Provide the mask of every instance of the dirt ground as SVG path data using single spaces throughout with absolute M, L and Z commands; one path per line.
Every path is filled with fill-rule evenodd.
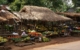
M 12 44 L 8 46 L 12 47 L 12 50 L 29 50 L 34 48 L 41 47 L 48 45 L 57 44 L 66 43 L 75 41 L 79 41 L 80 39 L 80 37 L 60 37 L 56 38 L 51 39 L 51 41 L 50 42 L 46 42 L 36 43 L 35 44 L 22 47 L 19 47 Z

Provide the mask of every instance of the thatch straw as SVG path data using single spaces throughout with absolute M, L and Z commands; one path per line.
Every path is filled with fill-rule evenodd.
M 57 12 L 57 14 L 60 14 L 72 17 L 80 17 L 80 13 L 79 13 L 67 12 L 61 13 L 63 12 Z
M 64 18 L 59 18 L 59 16 L 55 13 L 49 9 L 45 7 L 32 6 L 25 6 L 20 10 L 19 14 L 20 12 L 20 16 L 18 16 L 19 18 L 29 20 L 36 20 L 49 21 L 58 21 L 63 19 Z
M 0 12 L 0 16 L 5 18 L 9 20 L 10 19 L 19 19 L 17 17 L 8 11 L 3 10 L 1 11 Z
M 70 18 L 62 15 L 58 15 L 61 16 L 59 17 L 64 19 L 61 21 L 65 20 L 63 21 L 69 20 L 69 21 L 73 19 Z
M 0 22 L 5 21 L 7 21 L 7 19 L 3 17 L 0 17 Z

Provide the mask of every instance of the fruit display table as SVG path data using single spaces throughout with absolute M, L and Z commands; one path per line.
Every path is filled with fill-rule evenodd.
M 71 32 L 71 36 L 80 36 L 80 30 L 74 30 Z

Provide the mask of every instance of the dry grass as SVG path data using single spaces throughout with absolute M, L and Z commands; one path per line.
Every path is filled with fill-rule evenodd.
M 36 20 L 49 21 L 53 21 L 66 20 L 64 18 L 60 18 L 60 16 L 55 13 L 51 10 L 45 7 L 32 6 L 24 6 L 20 11 L 20 16 L 18 17 L 23 19 L 30 20 Z
M 8 11 L 4 10 L 4 12 L 2 11 L 0 11 L 0 20 L 2 21 L 6 21 L 12 19 L 18 19 L 15 15 Z
M 61 14 L 72 17 L 80 17 L 80 13 L 75 13 L 71 12 L 70 14 L 70 12 L 66 12 L 62 13 L 63 12 L 59 12 L 56 14 Z

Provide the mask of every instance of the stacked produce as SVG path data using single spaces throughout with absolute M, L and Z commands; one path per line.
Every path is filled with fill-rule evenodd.
M 43 32 L 44 37 L 46 34 L 46 36 L 57 35 L 58 33 L 58 31 L 47 31 Z
M 58 32 L 56 31 L 54 31 L 53 34 L 58 35 Z
M 80 32 L 80 30 L 74 30 L 71 32 Z
M 46 37 L 42 37 L 42 41 L 45 42 L 51 41 L 50 40 L 50 39 Z
M 22 40 L 22 38 L 12 38 L 13 42 L 21 42 Z
M 44 34 L 42 35 L 48 35 L 48 36 L 53 34 L 53 31 L 46 31 L 42 33 Z
M 37 25 L 36 28 L 37 29 L 41 31 L 47 30 L 47 28 L 45 26 L 41 25 Z
M 9 40 L 0 36 L 0 43 L 3 43 L 8 41 Z
M 28 36 L 24 37 L 23 39 L 23 37 L 19 38 L 12 38 L 12 41 L 16 43 L 21 42 L 29 41 L 30 39 L 30 37 Z
M 22 41 L 29 41 L 30 39 L 30 37 L 28 36 L 24 38 L 23 37 Z
M 38 36 L 42 36 L 42 34 L 38 32 L 30 32 L 29 35 L 37 37 Z

